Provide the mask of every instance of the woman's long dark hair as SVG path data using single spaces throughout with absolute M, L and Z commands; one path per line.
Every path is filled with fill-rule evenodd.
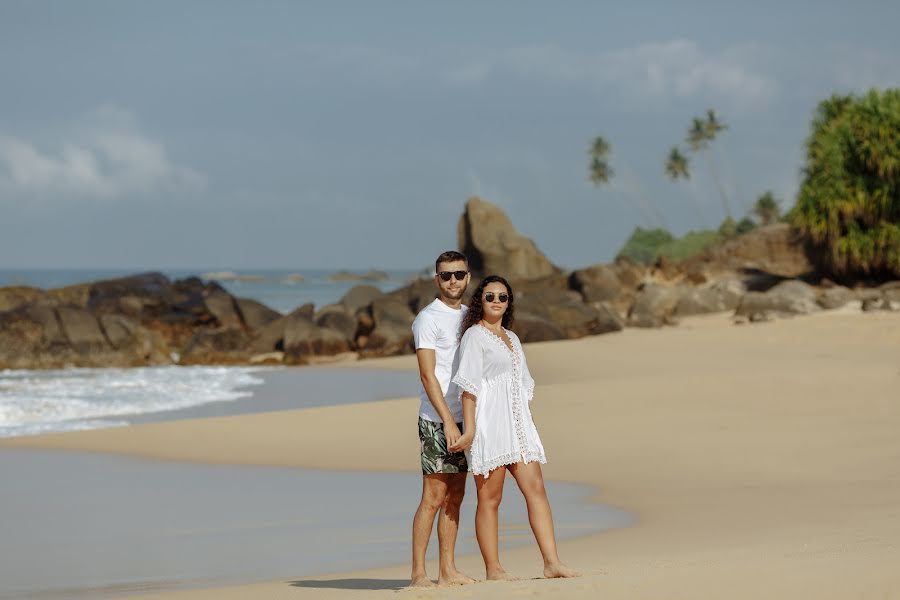
M 459 338 L 461 339 L 463 335 L 469 328 L 478 323 L 483 317 L 483 308 L 482 299 L 485 287 L 490 283 L 499 282 L 505 286 L 508 294 L 508 302 L 506 311 L 503 315 L 501 321 L 502 327 L 509 329 L 512 325 L 514 320 L 514 297 L 512 289 L 510 285 L 506 279 L 497 275 L 491 275 L 484 278 L 475 289 L 469 304 L 468 310 L 460 327 Z

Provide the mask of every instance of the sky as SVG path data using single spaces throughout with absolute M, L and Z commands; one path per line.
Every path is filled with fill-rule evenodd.
M 515 226 L 561 267 L 572 269 L 611 260 L 635 227 L 665 226 L 676 234 L 720 224 L 725 212 L 712 173 L 717 173 L 736 217 L 747 212 L 758 195 L 770 189 L 787 209 L 793 204 L 804 160 L 804 143 L 817 103 L 833 94 L 900 86 L 900 3 L 889 1 L 698 2 L 372 1 L 284 2 L 84 0 L 0 1 L 0 268 L 223 269 L 284 268 L 419 269 L 456 244 L 456 226 L 467 198 L 476 195 L 505 209 Z M 728 127 L 705 154 L 690 155 L 692 179 L 673 183 L 664 175 L 663 162 L 671 147 L 682 145 L 691 120 L 713 107 Z M 597 134 L 612 143 L 613 180 L 597 188 L 588 180 L 588 148 Z

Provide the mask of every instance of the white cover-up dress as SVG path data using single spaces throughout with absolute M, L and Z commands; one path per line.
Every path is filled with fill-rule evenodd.
M 502 338 L 481 325 L 473 325 L 465 332 L 460 342 L 459 363 L 452 380 L 461 396 L 464 391 L 475 395 L 475 433 L 471 446 L 466 453 L 470 472 L 489 477 L 489 472 L 503 465 L 535 461 L 546 463 L 545 452 L 532 419 L 529 405 L 533 395 L 535 383 L 528 370 L 521 343 L 514 332 L 504 329 L 512 344 L 512 351 Z

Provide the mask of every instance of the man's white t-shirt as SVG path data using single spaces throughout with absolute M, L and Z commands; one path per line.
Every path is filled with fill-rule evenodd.
M 460 309 L 453 309 L 437 298 L 419 313 L 412 324 L 412 329 L 416 349 L 435 349 L 435 375 L 439 382 L 447 404 L 455 422 L 462 422 L 462 406 L 456 393 L 448 395 L 452 373 L 459 346 L 459 329 L 467 310 L 464 304 Z M 420 394 L 421 399 L 419 416 L 429 421 L 443 423 L 441 419 L 428 397 L 423 385 Z

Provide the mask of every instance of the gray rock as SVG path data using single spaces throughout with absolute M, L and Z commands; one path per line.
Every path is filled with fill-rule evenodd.
M 687 290 L 682 286 L 663 286 L 658 284 L 650 283 L 643 286 L 638 292 L 628 313 L 627 324 L 633 327 L 661 327 L 671 318 L 679 302 Z
M 543 317 L 526 312 L 517 310 L 512 327 L 512 329 L 519 337 L 523 343 L 567 339 L 566 335 L 558 325 Z
M 518 312 L 538 317 L 552 323 L 565 337 L 570 339 L 622 330 L 622 322 L 616 313 L 603 303 L 585 304 L 577 292 L 555 288 L 547 288 L 515 296 L 516 321 L 520 318 Z M 535 323 L 534 331 L 539 323 Z
M 458 246 L 468 258 L 470 269 L 477 275 L 499 274 L 510 280 L 541 277 L 559 273 L 560 269 L 551 263 L 532 241 L 519 233 L 504 212 L 499 208 L 474 196 L 468 200 L 458 226 Z
M 282 318 L 282 314 L 259 302 L 251 299 L 243 298 L 237 298 L 236 303 L 245 324 L 250 330 L 258 330 L 272 322 Z
M 317 312 L 315 316 L 315 322 L 318 326 L 332 329 L 341 333 L 348 342 L 354 342 L 356 335 L 358 323 L 357 318 L 351 314 L 340 304 L 332 304 L 324 307 Z
M 340 299 L 339 303 L 345 307 L 350 313 L 354 313 L 359 309 L 370 305 L 375 299 L 384 295 L 380 289 L 371 285 L 357 285 L 352 288 Z
M 387 297 L 376 299 L 372 304 L 371 311 L 374 327 L 366 337 L 364 349 L 364 354 L 380 356 L 412 352 L 414 350 L 411 326 L 415 316 L 406 303 L 397 298 Z
M 76 353 L 83 354 L 101 353 L 107 350 L 111 349 L 95 316 L 86 310 L 73 307 L 59 307 L 57 311 L 58 319 L 69 345 Z
M 235 300 L 232 296 L 222 289 L 214 289 L 207 294 L 204 299 L 206 307 L 215 318 L 220 327 L 229 328 L 242 328 L 244 325 L 240 310 Z
M 788 280 L 782 282 L 765 292 L 749 292 L 743 296 L 735 314 L 751 316 L 756 313 L 766 313 L 772 316 L 787 316 L 801 314 L 809 314 L 821 310 L 817 300 L 817 294 L 815 288 L 803 282 L 796 280 Z
M 828 310 L 841 308 L 851 301 L 856 299 L 856 294 L 849 288 L 842 286 L 833 286 L 822 291 L 818 298 L 818 304 L 824 309 Z
M 329 356 L 350 350 L 349 343 L 340 332 L 316 325 L 302 308 L 284 317 L 284 332 L 283 343 L 284 361 L 288 364 L 305 364 L 311 356 Z
M 728 311 L 734 310 L 738 305 L 742 296 L 746 292 L 746 288 L 741 281 L 734 279 L 727 279 L 718 281 L 699 287 L 687 289 L 676 306 L 674 313 L 675 317 L 680 317 Z

